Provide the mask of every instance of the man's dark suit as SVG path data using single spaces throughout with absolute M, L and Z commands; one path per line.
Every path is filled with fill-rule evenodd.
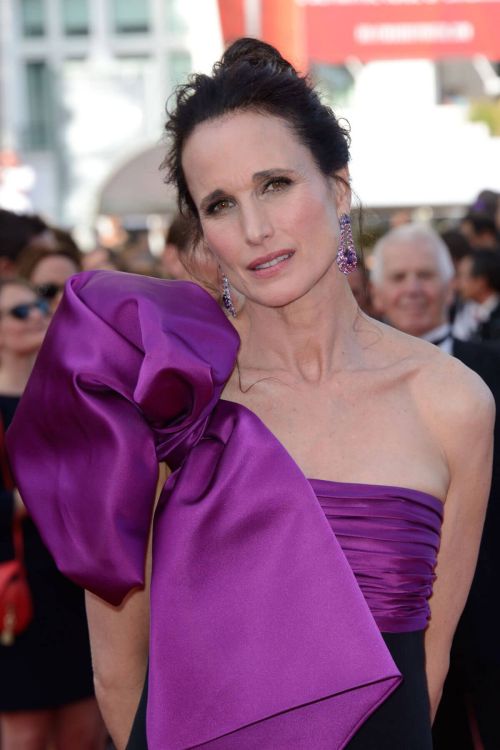
M 478 328 L 474 336 L 474 340 L 485 341 L 492 341 L 500 339 L 500 304 L 498 304 L 492 311 L 488 319 L 485 321 L 479 324 Z
M 491 344 L 461 341 L 454 339 L 452 353 L 466 365 L 480 375 L 493 393 L 497 408 L 492 486 L 476 572 L 469 596 L 454 639 L 451 657 L 450 671 L 446 681 L 442 700 L 433 729 L 434 750 L 473 750 L 466 712 L 465 692 L 476 717 L 485 750 L 500 750 L 500 501 L 500 348 Z

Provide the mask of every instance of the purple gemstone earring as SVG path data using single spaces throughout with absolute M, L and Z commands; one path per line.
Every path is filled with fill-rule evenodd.
M 339 217 L 340 231 L 340 238 L 336 261 L 341 273 L 348 274 L 355 270 L 357 263 L 357 256 L 352 235 L 351 222 L 350 216 L 344 213 Z
M 232 317 L 236 317 L 237 313 L 232 300 L 229 281 L 226 275 L 222 272 L 222 301 L 225 309 Z

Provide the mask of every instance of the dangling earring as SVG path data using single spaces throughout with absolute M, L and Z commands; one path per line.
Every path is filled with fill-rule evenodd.
M 357 263 L 357 256 L 352 235 L 351 220 L 348 214 L 343 213 L 339 218 L 340 230 L 340 238 L 336 261 L 341 273 L 348 274 L 355 270 Z
M 232 300 L 229 281 L 226 275 L 222 272 L 222 301 L 224 306 L 227 311 L 232 317 L 236 317 L 237 313 Z

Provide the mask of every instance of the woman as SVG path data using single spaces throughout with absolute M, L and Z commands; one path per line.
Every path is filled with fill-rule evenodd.
M 15 470 L 24 479 L 21 489 L 63 568 L 89 590 L 88 609 L 98 696 L 117 747 L 175 750 L 182 748 L 305 750 L 430 749 L 430 716 L 438 704 L 452 634 L 472 577 L 489 483 L 493 411 L 491 394 L 475 375 L 431 346 L 398 333 L 359 313 L 344 275 L 354 265 L 349 226 L 350 197 L 347 135 L 313 90 L 273 48 L 254 40 L 240 40 L 229 48 L 211 76 L 197 76 L 180 91 L 166 130 L 172 139 L 166 163 L 183 207 L 191 212 L 208 249 L 220 266 L 224 302 L 234 328 L 204 291 L 191 284 L 100 273 L 83 275 L 70 283 L 9 437 Z M 144 565 L 160 461 L 174 470 L 156 502 L 153 525 L 150 632 Z M 37 460 L 54 467 L 41 488 L 27 455 L 37 446 Z M 36 410 L 37 441 L 21 444 L 22 425 Z M 429 627 L 427 621 L 444 501 L 445 511 Z M 149 659 L 148 684 L 127 742 Z M 245 298 L 236 311 L 231 289 Z M 58 416 L 48 422 L 49 403 Z
M 61 299 L 64 285 L 68 278 L 82 270 L 82 266 L 78 248 L 70 246 L 66 249 L 31 247 L 21 255 L 18 268 L 20 276 L 29 280 L 35 287 L 40 296 L 48 301 L 52 313 L 56 309 Z
M 44 750 L 51 742 L 58 750 L 103 748 L 103 729 L 93 692 L 88 636 L 82 592 L 58 572 L 32 521 L 27 515 L 17 489 L 12 493 L 2 486 L 1 500 L 0 557 L 2 561 L 12 559 L 12 513 L 19 513 L 23 519 L 24 548 L 25 562 L 34 605 L 34 617 L 27 630 L 16 638 L 13 644 L 0 645 L 0 732 L 3 750 Z M 23 280 L 14 279 L 0 283 L 0 412 L 4 427 L 8 426 L 14 414 L 46 332 L 49 319 L 48 302 L 37 297 L 31 286 Z

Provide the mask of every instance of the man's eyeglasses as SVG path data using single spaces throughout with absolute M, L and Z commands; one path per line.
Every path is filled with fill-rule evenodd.
M 33 310 L 39 310 L 44 315 L 48 315 L 50 312 L 50 308 L 46 299 L 39 299 L 29 303 L 22 303 L 6 310 L 0 311 L 2 316 L 8 315 L 19 320 L 27 320 Z
M 35 290 L 38 295 L 42 298 L 48 300 L 52 300 L 62 291 L 64 287 L 58 284 L 48 282 L 50 283 L 41 284 L 36 286 Z

